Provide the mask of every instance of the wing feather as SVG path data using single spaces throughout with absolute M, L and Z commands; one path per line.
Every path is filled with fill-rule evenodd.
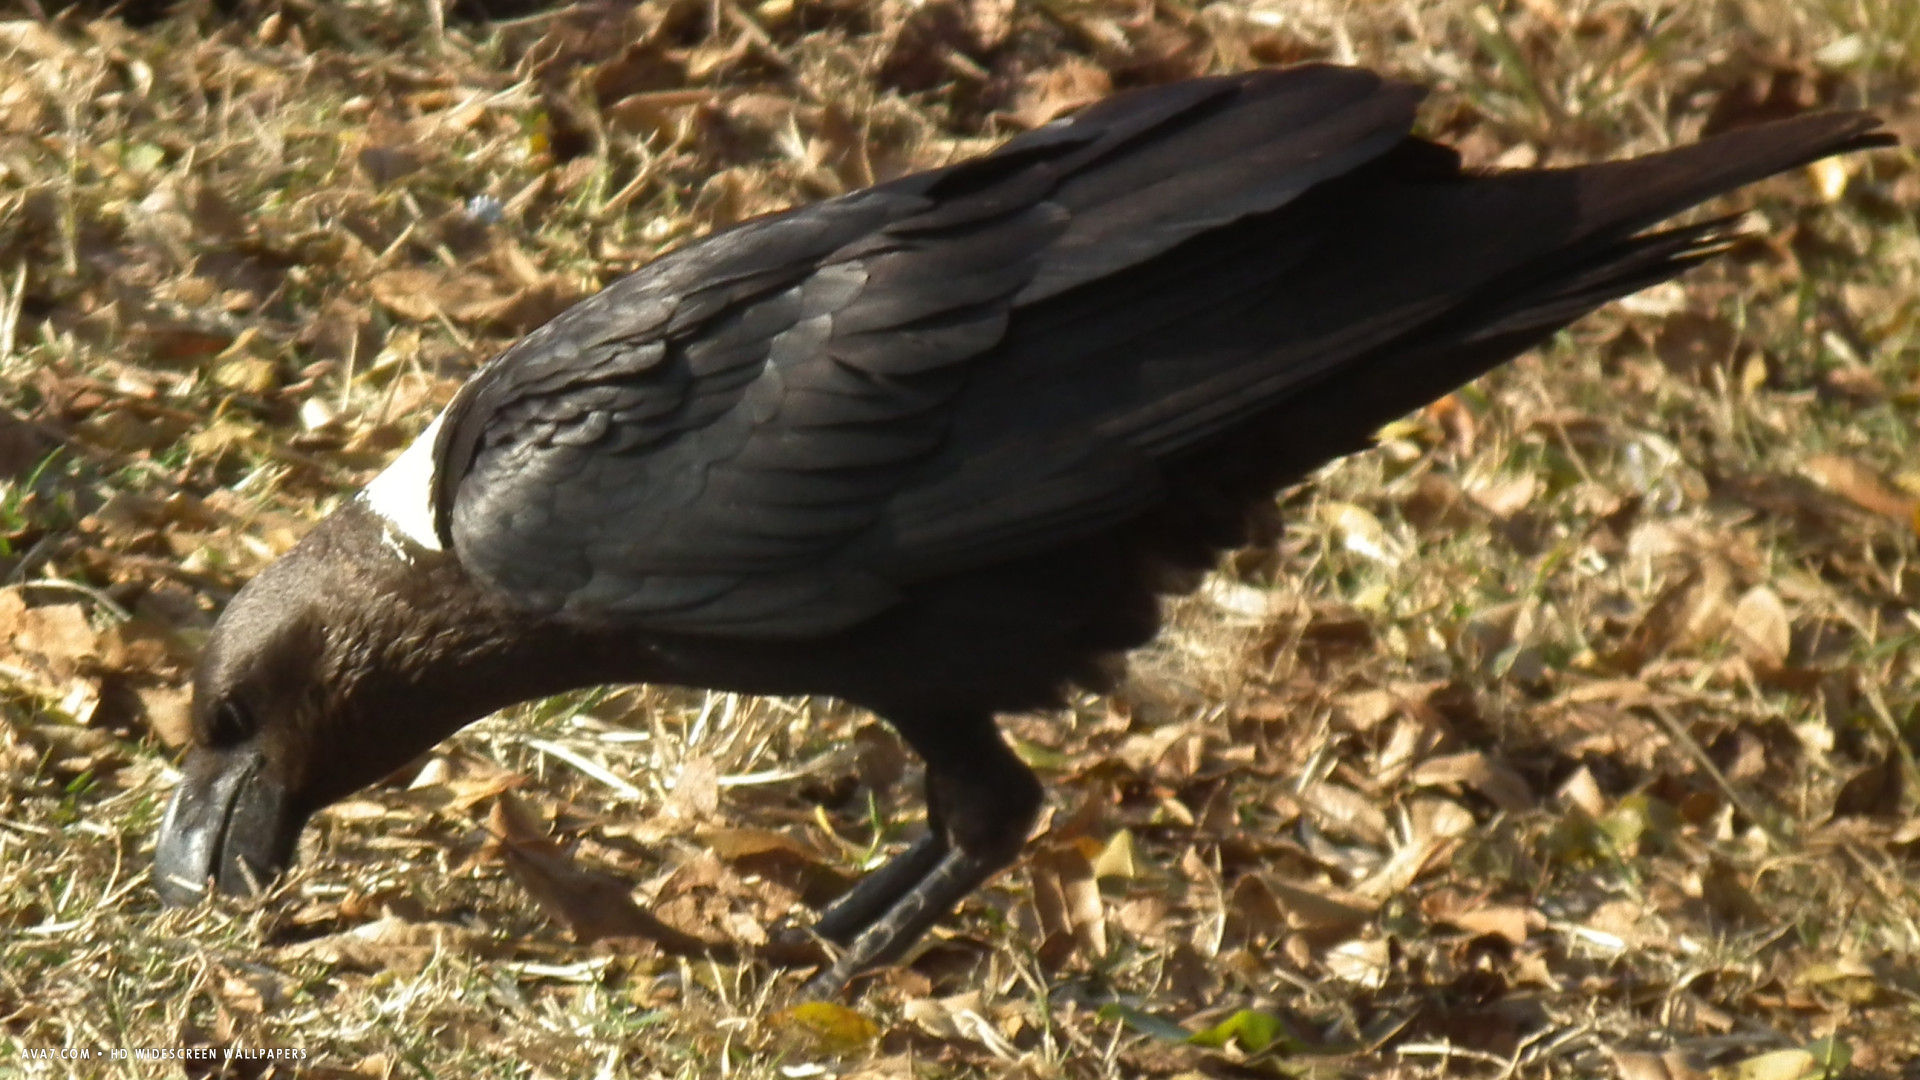
M 737 227 L 663 258 L 547 324 L 485 367 L 458 395 L 436 446 L 435 527 L 471 570 L 531 607 L 658 629 L 761 636 L 821 634 L 872 615 L 917 577 L 1117 521 L 1159 496 L 1159 445 L 1179 442 L 1181 410 L 1144 416 L 1141 392 L 1184 377 L 1215 377 L 1227 354 L 1152 371 L 1158 352 L 1129 347 L 1156 334 L 1189 334 L 1211 304 L 1243 308 L 1310 253 L 1317 232 L 1275 237 L 1271 259 L 1207 297 L 1161 265 L 1231 220 L 1270 213 L 1405 142 L 1419 91 L 1350 69 L 1310 68 L 1199 80 L 1122 96 L 1012 141 L 995 154 Z

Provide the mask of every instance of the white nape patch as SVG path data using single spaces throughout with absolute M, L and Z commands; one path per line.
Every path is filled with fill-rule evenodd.
M 435 440 L 444 418 L 444 411 L 381 473 L 363 489 L 359 496 L 369 508 L 388 523 L 392 529 L 413 543 L 430 551 L 442 551 L 442 546 L 434 528 L 432 505 L 432 491 L 435 468 L 433 452 Z

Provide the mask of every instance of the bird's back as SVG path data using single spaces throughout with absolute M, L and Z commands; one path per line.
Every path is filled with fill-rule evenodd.
M 746 224 L 666 257 L 563 316 L 496 360 L 455 400 L 437 449 L 436 526 L 471 571 L 537 613 L 700 641 L 757 642 L 807 655 L 882 627 L 897 639 L 967 640 L 1000 619 L 1025 618 L 1034 668 L 1084 678 L 1094 656 L 1152 633 L 1156 592 L 1239 539 L 1244 519 L 1280 486 L 1363 443 L 1380 424 L 1474 377 L 1603 302 L 1679 272 L 1714 250 L 1711 226 L 1637 236 L 1641 229 L 1704 198 L 1804 161 L 1877 140 L 1871 118 L 1845 112 L 1788 121 L 1648 158 L 1576 169 L 1464 173 L 1451 151 L 1410 136 L 1417 90 L 1351 69 L 1310 67 L 1201 80 L 1124 96 L 1017 139 L 988 157 Z

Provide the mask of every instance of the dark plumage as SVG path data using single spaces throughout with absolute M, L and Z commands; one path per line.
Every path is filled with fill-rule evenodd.
M 156 880 L 170 899 L 192 899 L 207 878 L 232 891 L 285 866 L 305 818 L 495 708 L 586 684 L 638 681 L 844 698 L 884 716 L 926 760 L 930 834 L 825 914 L 819 932 L 846 948 L 824 983 L 896 956 L 981 881 L 1014 859 L 1042 798 L 1038 783 L 998 737 L 995 713 L 1054 707 L 1069 684 L 1098 684 L 1110 657 L 1153 636 L 1160 595 L 1210 565 L 1281 485 L 1365 444 L 1375 428 L 1522 351 L 1599 304 L 1679 273 L 1719 250 L 1721 223 L 1641 231 L 1698 201 L 1810 159 L 1886 143 L 1870 115 L 1835 112 L 1768 124 L 1637 160 L 1566 169 L 1466 174 L 1451 150 L 1409 135 L 1420 90 L 1357 70 L 1314 66 L 1184 82 L 1115 98 L 979 158 L 733 228 L 667 256 L 565 313 L 481 369 L 421 444 L 244 589 L 222 617 L 195 677 L 196 743 L 159 839 Z

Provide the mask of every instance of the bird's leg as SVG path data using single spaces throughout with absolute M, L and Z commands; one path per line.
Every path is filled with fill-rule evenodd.
M 859 971 L 895 960 L 974 889 L 1018 857 L 1044 796 L 1037 778 L 1011 751 L 990 718 L 930 718 L 895 725 L 925 761 L 930 835 L 862 881 L 822 919 L 819 933 L 846 946 L 835 963 L 808 983 L 807 992 L 819 996 L 834 993 Z
M 863 877 L 819 918 L 812 930 L 821 937 L 844 947 L 863 929 L 875 921 L 904 894 L 929 874 L 949 850 L 948 841 L 936 823 L 930 820 L 928 833 L 917 840 L 906 850 Z
M 830 906 L 808 930 L 789 929 L 781 934 L 762 954 L 785 966 L 815 966 L 822 957 L 817 942 L 822 939 L 843 950 L 860 932 L 884 914 L 906 892 L 927 876 L 949 849 L 945 834 L 930 820 L 928 833 L 917 840 L 906 850 L 864 876 Z

